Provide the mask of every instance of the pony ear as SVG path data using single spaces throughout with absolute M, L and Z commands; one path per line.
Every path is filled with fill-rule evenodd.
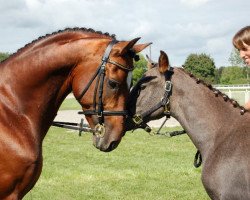
M 130 41 L 124 41 L 120 42 L 116 45 L 114 47 L 115 52 L 120 56 L 125 55 L 135 44 L 140 38 L 141 37 L 137 38 L 136 38 Z
M 147 43 L 145 44 L 137 44 L 132 47 L 134 48 L 132 48 L 135 53 L 139 53 L 140 52 L 147 47 L 153 43 Z
M 147 65 L 148 71 L 150 69 L 154 66 L 155 66 L 156 63 L 150 59 L 148 55 L 146 54 L 147 61 Z
M 168 69 L 169 67 L 169 60 L 167 55 L 164 51 L 160 51 L 159 64 L 159 70 L 161 73 L 165 73 Z

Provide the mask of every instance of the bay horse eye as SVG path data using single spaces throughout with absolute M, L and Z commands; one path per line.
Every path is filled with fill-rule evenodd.
M 112 89 L 118 89 L 119 87 L 119 83 L 116 81 L 112 80 L 108 80 L 108 86 Z

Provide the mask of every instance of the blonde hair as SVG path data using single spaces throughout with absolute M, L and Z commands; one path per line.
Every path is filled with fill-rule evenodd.
M 244 44 L 250 45 L 250 26 L 247 26 L 243 28 L 238 31 L 235 35 L 232 40 L 233 44 L 236 49 L 241 50 L 245 48 L 245 45 Z

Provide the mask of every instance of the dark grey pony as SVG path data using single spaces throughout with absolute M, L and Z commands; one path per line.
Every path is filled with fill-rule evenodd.
M 170 69 L 167 55 L 161 50 L 158 66 L 154 67 L 146 72 L 144 76 L 134 88 L 131 93 L 128 108 L 129 106 L 131 115 L 142 115 L 161 101 L 166 94 L 166 80 L 173 85 L 168 95 L 169 102 L 165 101 L 166 105 L 157 109 L 157 110 L 142 117 L 143 123 L 164 116 L 164 107 L 170 111 L 170 115 L 177 119 L 182 126 L 187 132 L 193 143 L 200 152 L 203 160 L 202 177 L 203 184 L 210 198 L 216 200 L 218 199 L 223 200 L 250 200 L 250 113 L 237 103 L 211 86 L 196 78 L 191 74 L 180 68 Z M 133 129 L 137 127 L 133 123 L 130 117 L 127 122 L 128 129 Z

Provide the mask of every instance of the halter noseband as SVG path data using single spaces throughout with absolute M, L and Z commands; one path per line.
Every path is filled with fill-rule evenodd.
M 119 111 L 107 111 L 103 109 L 103 100 L 102 102 L 103 91 L 104 81 L 106 68 L 106 64 L 109 63 L 116 65 L 118 67 L 123 69 L 127 71 L 132 71 L 133 69 L 111 60 L 109 58 L 110 53 L 113 47 L 119 41 L 113 40 L 112 40 L 107 47 L 102 58 L 102 61 L 100 65 L 97 69 L 95 73 L 84 89 L 80 95 L 77 99 L 79 102 L 88 90 L 90 86 L 97 77 L 97 80 L 94 93 L 93 102 L 93 110 L 88 110 L 79 112 L 79 114 L 92 115 L 97 115 L 98 117 L 98 124 L 95 128 L 96 132 L 101 132 L 101 135 L 103 135 L 105 131 L 104 126 L 104 116 L 112 116 L 127 115 L 127 110 Z M 96 101 L 97 91 L 98 93 L 98 102 L 96 102 Z

